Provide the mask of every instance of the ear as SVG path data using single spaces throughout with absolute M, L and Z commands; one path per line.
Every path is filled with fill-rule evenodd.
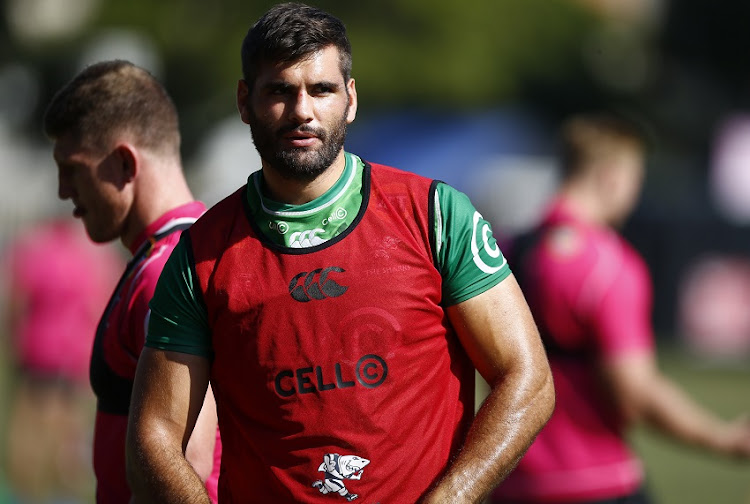
M 133 182 L 140 170 L 140 164 L 137 150 L 130 144 L 125 143 L 123 144 L 119 144 L 115 149 L 115 153 L 121 165 L 121 171 L 120 175 L 123 183 Z
M 240 114 L 241 119 L 244 123 L 249 124 L 249 105 L 250 91 L 249 87 L 247 83 L 243 78 L 238 81 L 237 92 L 237 107 Z
M 349 101 L 349 106 L 347 114 L 347 124 L 351 124 L 354 120 L 356 116 L 358 101 L 357 93 L 356 88 L 355 81 L 352 77 L 347 84 L 348 97 Z

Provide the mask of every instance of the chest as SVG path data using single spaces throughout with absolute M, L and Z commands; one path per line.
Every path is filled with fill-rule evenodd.
M 215 357 L 215 369 L 233 376 L 245 376 L 250 382 L 265 383 L 279 395 L 293 391 L 378 385 L 389 367 L 408 369 L 408 360 L 432 354 L 443 356 L 446 349 L 447 322 L 441 304 L 441 277 L 433 263 L 429 245 L 415 229 L 397 219 L 366 218 L 350 233 L 335 242 L 312 250 L 292 251 L 271 248 L 247 232 L 238 230 L 234 239 L 215 265 L 205 295 Z

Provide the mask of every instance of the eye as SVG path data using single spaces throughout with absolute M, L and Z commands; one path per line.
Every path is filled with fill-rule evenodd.
M 277 96 L 281 96 L 289 94 L 292 90 L 291 86 L 285 83 L 276 83 L 268 86 L 267 90 L 268 94 Z
M 311 94 L 318 96 L 323 96 L 337 92 L 338 88 L 336 84 L 325 82 L 321 82 L 323 83 L 319 83 L 312 87 Z

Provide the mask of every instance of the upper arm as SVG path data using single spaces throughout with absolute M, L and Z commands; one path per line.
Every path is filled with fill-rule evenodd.
M 544 349 L 535 324 L 524 297 L 513 275 L 479 295 L 447 308 L 447 312 L 461 342 L 475 366 L 485 380 L 493 387 L 509 373 L 525 373 L 538 379 L 545 380 L 549 379 L 549 367 Z
M 203 404 L 209 380 L 210 365 L 207 358 L 199 356 L 166 351 L 145 347 L 138 362 L 132 395 L 128 433 L 128 443 L 133 448 L 136 444 L 142 446 L 153 440 L 173 446 L 180 446 L 183 454 Z
M 478 410 L 461 450 L 440 482 L 426 498 L 424 502 L 457 502 L 480 502 L 513 468 L 550 416 L 554 407 L 554 388 L 548 362 L 532 317 L 517 282 L 512 275 L 490 289 L 467 300 L 447 308 L 447 314 L 462 344 L 479 372 L 491 387 L 491 391 Z
M 651 317 L 651 284 L 645 264 L 625 247 L 609 284 L 603 289 L 601 295 L 592 306 L 588 318 L 597 351 L 600 356 L 598 360 L 602 382 L 614 404 L 626 420 L 639 418 L 652 400 L 651 395 L 656 389 L 655 384 L 659 374 L 655 356 Z
M 126 442 L 126 459 L 128 479 L 133 493 L 140 499 L 150 495 L 154 501 L 163 502 L 167 492 L 173 492 L 178 488 L 191 493 L 205 491 L 197 471 L 186 459 L 186 449 L 203 404 L 208 384 L 210 366 L 207 358 L 145 347 L 138 362 L 131 399 Z
M 549 370 L 544 350 L 535 324 L 525 299 L 492 233 L 490 225 L 474 207 L 466 195 L 445 184 L 437 184 L 434 198 L 435 212 L 435 254 L 443 282 L 444 301 L 448 315 L 462 344 L 483 378 L 491 385 L 508 372 L 523 371 L 538 364 L 541 371 Z
M 589 303 L 583 303 L 583 318 L 587 323 L 594 338 L 594 344 L 599 354 L 606 360 L 634 353 L 650 353 L 653 349 L 653 334 L 651 324 L 651 283 L 645 263 L 628 247 L 624 245 L 619 250 L 602 249 L 601 254 L 602 258 L 588 275 L 584 288 L 591 293 Z

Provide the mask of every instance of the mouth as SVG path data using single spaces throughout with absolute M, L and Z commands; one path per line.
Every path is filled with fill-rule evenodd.
M 307 125 L 303 125 L 283 131 L 281 137 L 283 141 L 293 148 L 307 148 L 313 146 L 318 142 L 322 142 L 324 137 L 324 131 L 312 127 Z
M 84 208 L 78 205 L 75 205 L 73 212 L 73 216 L 76 218 L 80 218 L 84 216 L 86 212 Z
M 284 141 L 293 147 L 299 148 L 303 148 L 312 146 L 319 141 L 319 138 L 313 134 L 309 133 L 301 132 L 291 132 L 283 136 Z

